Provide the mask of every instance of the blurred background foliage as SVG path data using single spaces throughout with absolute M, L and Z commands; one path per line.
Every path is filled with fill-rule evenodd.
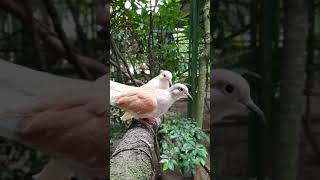
M 112 3 L 111 8 L 112 19 L 111 20 L 111 36 L 128 66 L 130 71 L 136 79 L 141 79 L 145 82 L 158 74 L 161 69 L 166 69 L 173 72 L 173 80 L 186 81 L 188 74 L 190 54 L 189 50 L 190 40 L 189 11 L 183 7 L 186 3 L 179 0 L 162 0 L 140 1 L 120 0 Z M 116 51 L 112 50 L 111 59 L 116 64 L 123 64 Z M 124 80 L 119 77 L 118 71 L 113 70 L 112 77 L 119 81 Z
M 55 11 L 59 15 L 55 18 L 49 14 L 45 3 L 41 0 L 30 0 L 20 1 L 4 0 L 0 2 L 0 59 L 28 67 L 32 69 L 68 77 L 77 78 L 88 79 L 92 80 L 107 73 L 106 61 L 109 54 L 108 47 L 109 42 L 108 37 L 109 36 L 107 23 L 106 8 L 104 4 L 94 0 L 68 0 L 64 1 L 56 0 L 52 0 L 49 4 L 54 6 L 50 9 Z M 26 180 L 32 179 L 32 175 L 38 173 L 47 162 L 49 158 L 44 154 L 27 147 L 0 137 L 0 180 L 17 180 L 21 179 Z M 66 36 L 66 41 L 76 58 L 84 68 L 88 70 L 92 78 L 83 75 L 81 71 L 74 66 L 61 43 L 62 40 L 57 33 L 54 22 L 59 24 Z M 17 74 L 12 74 L 13 78 Z

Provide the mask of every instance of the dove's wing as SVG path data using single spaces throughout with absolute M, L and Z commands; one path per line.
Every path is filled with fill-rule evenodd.
M 116 98 L 115 105 L 122 109 L 129 112 L 129 113 L 134 114 L 139 116 L 143 116 L 151 113 L 154 112 L 157 107 L 157 100 L 154 93 L 152 93 L 152 90 L 143 88 L 139 88 L 139 89 L 132 90 L 127 92 L 123 94 Z
M 110 90 L 116 91 L 118 92 L 122 92 L 138 88 L 139 87 L 131 86 L 127 85 L 116 82 L 110 80 Z
M 90 95 L 92 96 L 77 95 L 77 96 L 65 98 L 66 97 L 58 97 L 54 99 L 50 99 L 28 109 L 21 110 L 20 112 L 23 116 L 22 120 L 20 120 L 17 126 L 17 135 L 20 142 L 31 146 L 54 156 L 71 158 L 76 160 L 91 167 L 101 168 L 105 167 L 107 147 L 107 142 L 105 137 L 107 137 L 108 131 L 106 116 L 108 106 L 107 105 L 104 96 Z
M 116 96 L 117 97 L 126 91 L 131 90 L 138 88 L 138 87 L 131 86 L 123 84 L 116 82 L 110 80 L 110 105 L 114 105 L 115 101 Z

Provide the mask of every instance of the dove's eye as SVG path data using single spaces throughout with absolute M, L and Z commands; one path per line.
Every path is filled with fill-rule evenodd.
M 226 92 L 231 93 L 234 91 L 234 87 L 231 85 L 229 84 L 225 86 L 225 90 Z
M 165 73 L 163 76 L 166 77 Z
M 179 88 L 180 91 L 183 91 L 183 88 Z

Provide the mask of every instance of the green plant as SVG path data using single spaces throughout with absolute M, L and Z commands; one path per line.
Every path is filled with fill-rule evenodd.
M 112 107 L 111 105 L 110 110 L 111 114 L 110 119 L 111 119 L 110 124 L 111 124 L 110 137 L 110 142 L 111 144 L 115 141 L 114 140 L 120 139 L 125 133 L 128 128 L 128 124 L 120 120 L 121 114 L 123 114 L 123 110 L 120 109 L 116 107 Z
M 180 0 L 170 0 L 152 1 L 151 4 L 152 8 L 150 8 L 150 1 L 142 0 L 120 0 L 112 2 L 111 21 L 112 26 L 111 31 L 111 37 L 122 54 L 128 66 L 132 67 L 132 73 L 135 78 L 146 82 L 151 78 L 147 75 L 139 73 L 140 65 L 144 63 L 148 68 L 153 76 L 158 75 L 160 69 L 166 69 L 175 72 L 173 77 L 173 82 L 178 81 L 180 82 L 186 78 L 189 66 L 189 34 L 190 29 L 189 24 L 189 10 L 181 10 L 181 4 Z M 117 62 L 119 59 L 113 51 L 110 57 L 112 61 Z M 131 5 L 129 7 L 125 8 L 126 3 Z M 111 77 L 116 77 L 113 73 Z
M 164 171 L 168 169 L 173 170 L 177 169 L 182 173 L 191 172 L 195 174 L 196 165 L 204 165 L 207 157 L 208 152 L 204 145 L 199 142 L 204 141 L 209 141 L 209 137 L 201 128 L 197 127 L 194 120 L 190 118 L 184 118 L 180 117 L 170 116 L 166 120 L 160 127 L 159 131 L 160 141 L 160 155 L 161 159 L 160 162 Z

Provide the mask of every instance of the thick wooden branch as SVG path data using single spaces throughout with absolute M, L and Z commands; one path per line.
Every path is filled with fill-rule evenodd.
M 110 178 L 120 180 L 129 180 L 127 179 L 136 180 L 149 180 L 152 175 L 152 147 L 154 143 L 154 139 L 148 130 L 144 128 L 140 127 L 134 127 L 126 133 L 113 154 L 110 163 Z
M 154 134 L 151 129 L 157 129 L 160 124 L 160 119 L 158 118 L 153 121 L 142 123 L 149 128 L 141 127 L 141 124 L 137 124 L 130 128 L 124 136 L 114 152 L 110 161 L 110 179 L 125 180 L 129 179 L 134 180 L 146 180 L 153 179 L 157 176 L 156 171 L 158 171 L 158 155 L 155 154 L 160 152 L 158 152 L 158 148 L 154 148 L 154 145 L 158 143 L 155 142 Z

